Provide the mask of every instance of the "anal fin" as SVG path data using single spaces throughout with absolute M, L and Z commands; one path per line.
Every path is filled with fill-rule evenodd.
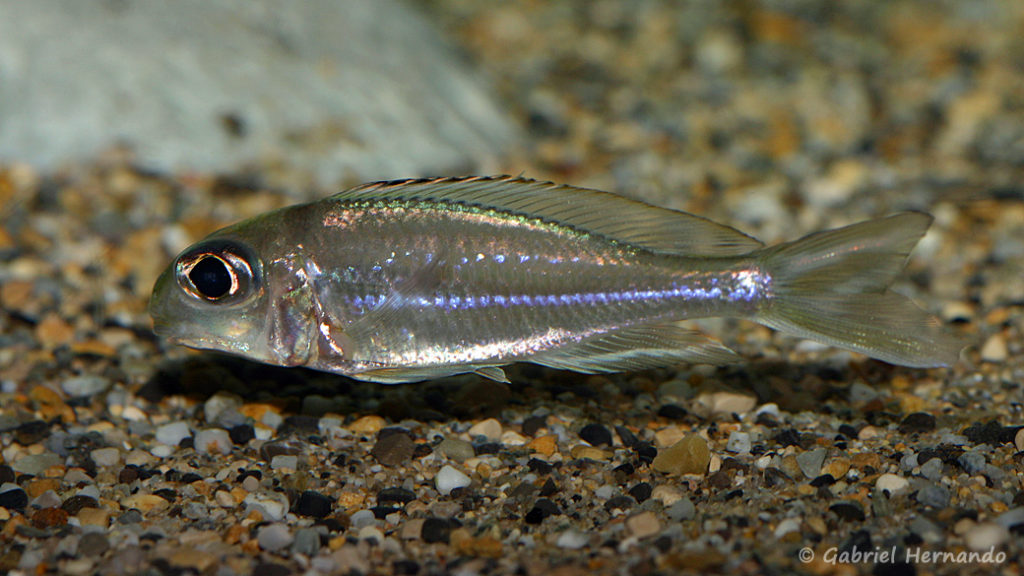
M 387 384 L 396 384 L 421 381 L 467 373 L 474 373 L 486 378 L 503 383 L 510 383 L 504 372 L 500 367 L 487 365 L 448 365 L 442 366 L 381 368 L 351 375 L 351 377 L 356 379 Z
M 681 363 L 724 364 L 736 362 L 740 359 L 734 352 L 705 334 L 672 323 L 634 326 L 598 335 L 564 347 L 528 358 L 524 360 L 550 367 L 586 373 L 603 373 L 629 371 L 663 367 Z

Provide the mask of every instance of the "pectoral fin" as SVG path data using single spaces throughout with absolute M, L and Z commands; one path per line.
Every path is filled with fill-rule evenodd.
M 577 343 L 531 357 L 528 361 L 555 368 L 587 373 L 603 373 L 650 369 L 682 363 L 724 364 L 738 361 L 740 357 L 719 342 L 699 332 L 684 328 L 676 324 L 655 324 L 625 328 L 586 339 Z

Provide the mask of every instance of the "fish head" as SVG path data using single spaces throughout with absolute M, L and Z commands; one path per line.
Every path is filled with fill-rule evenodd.
M 222 351 L 274 364 L 280 363 L 267 338 L 267 320 L 270 304 L 264 271 L 266 267 L 258 252 L 258 246 L 241 238 L 216 234 L 191 246 L 177 256 L 156 281 L 148 308 L 154 322 L 154 331 L 159 335 L 192 348 Z

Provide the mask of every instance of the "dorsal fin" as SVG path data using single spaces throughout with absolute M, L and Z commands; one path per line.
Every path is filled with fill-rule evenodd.
M 761 242 L 734 229 L 688 213 L 662 208 L 601 191 L 508 176 L 401 180 L 367 184 L 334 195 L 330 199 L 340 201 L 387 199 L 461 204 L 536 218 L 641 247 L 657 252 L 690 256 L 732 256 L 745 254 L 762 247 Z

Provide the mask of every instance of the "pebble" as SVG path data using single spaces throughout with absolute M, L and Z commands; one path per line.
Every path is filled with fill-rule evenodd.
M 801 529 L 801 519 L 797 517 L 788 517 L 779 522 L 774 531 L 773 534 L 776 539 L 781 538 L 790 533 L 797 532 Z
M 493 418 L 488 418 L 477 423 L 470 427 L 468 433 L 471 438 L 475 438 L 481 436 L 485 438 L 489 441 L 495 441 L 500 439 L 502 434 L 502 426 L 500 422 Z
M 749 412 L 755 408 L 757 403 L 757 398 L 754 396 L 733 392 L 722 391 L 704 395 L 698 396 L 697 401 L 709 407 L 712 413 L 718 415 L 744 414 Z
M 16 484 L 11 483 L 7 483 L 0 486 L 0 506 L 9 510 L 22 510 L 28 505 L 28 496 L 24 490 Z
M 452 490 L 465 487 L 470 485 L 471 479 L 467 475 L 450 465 L 446 465 L 440 469 L 435 477 L 435 484 L 437 489 L 441 494 L 446 495 L 450 494 Z
M 156 440 L 161 443 L 170 446 L 177 447 L 186 438 L 191 437 L 191 432 L 188 423 L 183 421 L 175 421 L 157 427 L 155 431 Z
M 562 532 L 556 540 L 556 546 L 565 549 L 576 550 L 584 548 L 589 542 L 589 536 L 586 534 L 574 529 L 569 529 Z
M 283 520 L 288 509 L 287 503 L 275 498 L 261 498 L 250 494 L 244 498 L 247 513 L 253 510 L 258 511 L 265 521 L 275 522 Z
M 726 450 L 733 453 L 742 454 L 746 454 L 750 452 L 752 445 L 750 435 L 751 434 L 735 430 L 730 433 L 726 446 Z
M 680 500 L 684 495 L 676 488 L 672 486 L 663 484 L 654 487 L 651 493 L 651 498 L 661 502 L 666 507 L 671 506 Z
M 370 510 L 365 509 L 357 511 L 350 516 L 351 525 L 354 529 L 358 530 L 366 527 L 375 525 L 377 521 L 374 512 Z
M 626 525 L 635 538 L 642 539 L 658 534 L 661 530 L 661 524 L 656 514 L 650 511 L 645 511 L 627 518 Z
M 332 502 L 327 496 L 311 490 L 307 490 L 302 493 L 296 501 L 292 511 L 301 516 L 317 518 L 323 518 L 330 514 L 332 507 Z
M 295 540 L 287 525 L 277 523 L 273 523 L 259 528 L 257 532 L 257 541 L 261 549 L 272 552 L 276 552 L 284 549 L 291 545 Z
M 688 498 L 682 497 L 667 508 L 665 512 L 668 518 L 674 521 L 679 522 L 693 519 L 696 514 L 696 508 L 692 501 Z
M 936 418 L 931 414 L 923 412 L 916 412 L 908 415 L 899 423 L 899 431 L 905 434 L 915 432 L 927 432 L 936 429 Z
M 365 434 L 369 435 L 378 433 L 386 425 L 386 421 L 382 417 L 375 415 L 368 415 L 362 417 L 351 423 L 348 427 L 351 432 L 358 434 Z
M 796 456 L 796 461 L 801 472 L 809 479 L 813 479 L 820 475 L 821 469 L 827 454 L 827 448 L 819 447 L 812 450 L 799 453 Z
M 372 450 L 372 454 L 382 465 L 392 467 L 399 466 L 411 460 L 415 450 L 415 444 L 411 438 L 406 434 L 402 432 L 397 432 L 380 436 L 377 441 Z
M 909 480 L 904 477 L 895 474 L 887 473 L 878 477 L 875 484 L 876 489 L 886 493 L 891 496 L 904 492 L 909 488 Z
M 975 451 L 967 451 L 959 455 L 957 461 L 964 470 L 966 472 L 971 475 L 975 475 L 980 473 L 985 469 L 986 463 L 986 459 L 984 455 Z
M 452 529 L 451 521 L 445 518 L 430 517 L 425 519 L 421 528 L 421 539 L 427 543 L 446 543 L 449 541 Z
M 217 454 L 226 455 L 231 453 L 233 446 L 233 442 L 227 430 L 220 428 L 209 428 L 198 431 L 195 436 L 194 445 L 197 453 L 204 454 Z
M 931 458 L 930 460 L 920 467 L 920 472 L 922 476 L 931 481 L 936 482 L 942 478 L 944 466 L 942 460 L 939 458 Z
M 1019 528 L 1024 527 L 1024 506 L 1019 506 L 1003 513 L 995 519 L 995 522 L 1008 529 Z
M 1020 428 L 1015 435 L 1014 444 L 1018 451 L 1024 451 L 1024 428 Z
M 111 467 L 119 465 L 121 461 L 121 453 L 117 448 L 111 447 L 94 449 L 90 453 L 90 457 L 97 466 L 104 467 Z
M 549 434 L 535 438 L 535 439 L 528 443 L 527 448 L 546 457 L 551 457 L 557 449 L 557 438 L 553 435 Z
M 104 392 L 111 386 L 112 382 L 107 378 L 101 376 L 91 375 L 85 375 L 70 378 L 61 382 L 61 387 L 64 392 L 70 396 L 75 397 L 87 397 Z
M 657 471 L 670 474 L 705 474 L 711 459 L 711 454 L 706 441 L 695 433 L 686 436 L 668 448 L 661 450 L 652 462 L 652 467 Z
M 270 464 L 272 469 L 277 470 L 298 470 L 298 455 L 277 455 L 272 458 Z
M 102 555 L 110 548 L 110 544 L 105 534 L 97 532 L 88 532 L 82 535 L 78 545 L 78 552 L 83 555 L 93 557 Z
M 1006 527 L 994 522 L 982 522 L 976 524 L 963 534 L 964 541 L 969 549 L 975 551 L 985 551 L 995 547 L 997 548 L 1008 542 L 1010 538 L 1010 532 Z
M 1002 333 L 996 333 L 989 337 L 982 346 L 980 352 L 982 360 L 987 362 L 998 363 L 1005 361 L 1008 355 L 1006 340 Z
M 450 459 L 461 463 L 476 455 L 473 447 L 471 443 L 454 437 L 446 437 L 437 447 L 437 451 Z
M 52 452 L 46 452 L 38 454 L 26 454 L 21 456 L 11 464 L 11 468 L 16 472 L 22 474 L 27 474 L 35 476 L 42 476 L 47 469 L 56 466 L 60 466 L 64 463 L 64 459 Z
M 611 431 L 606 427 L 599 424 L 592 423 L 584 426 L 579 433 L 580 438 L 592 446 L 612 446 L 613 440 Z
M 926 506 L 930 506 L 939 509 L 944 508 L 950 503 L 950 490 L 939 484 L 929 482 L 920 488 L 917 493 L 916 498 L 919 503 Z

